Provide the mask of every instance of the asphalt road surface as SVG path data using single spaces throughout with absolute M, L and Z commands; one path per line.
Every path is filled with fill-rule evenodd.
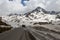
M 60 33 L 58 32 L 53 31 L 42 27 L 43 28 L 39 27 L 32 27 L 34 28 L 30 27 L 19 27 L 21 28 L 16 28 L 12 30 L 5 32 L 0 34 L 0 40 L 60 40 Z

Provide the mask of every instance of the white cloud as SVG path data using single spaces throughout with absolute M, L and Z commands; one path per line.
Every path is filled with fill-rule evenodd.
M 51 10 L 60 11 L 60 0 L 31 0 L 28 2 L 26 2 L 27 6 L 27 8 L 30 7 L 28 8 L 32 8 L 32 9 L 37 7 L 38 6 L 39 6 L 47 10 L 49 10 L 53 11 Z
M 10 2 L 7 0 L 0 0 L 0 15 L 5 15 L 11 13 L 24 13 L 30 11 L 34 9 L 38 6 L 39 6 L 47 10 L 54 10 L 59 11 L 60 9 L 60 0 L 35 0 L 25 1 L 26 6 L 24 6 L 21 4 L 21 0 L 15 0 L 11 2 L 10 0 Z
M 55 3 L 59 1 L 60 2 L 59 0 L 49 0 L 47 4 L 46 5 L 46 9 L 48 10 L 52 10 L 59 11 L 60 9 L 60 5 L 59 7 L 60 4 Z
M 7 0 L 3 1 L 5 0 L 0 0 L 1 1 L 0 6 L 0 13 L 1 15 L 5 15 L 11 13 L 16 13 L 20 11 L 21 13 L 23 9 L 23 12 L 25 7 L 23 7 L 23 6 L 19 1 L 21 0 L 16 1 L 18 0 L 11 1 L 13 2 L 10 1 L 10 2 Z

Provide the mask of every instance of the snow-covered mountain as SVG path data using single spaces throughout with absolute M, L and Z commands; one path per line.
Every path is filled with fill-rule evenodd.
M 16 15 L 4 16 L 2 16 L 2 21 L 10 25 L 15 28 L 16 27 L 20 27 L 22 25 L 26 25 L 27 26 L 37 24 L 39 24 L 44 23 L 42 24 L 46 23 L 44 24 L 48 23 L 47 24 L 53 23 L 54 25 L 54 22 L 59 21 L 60 19 L 55 17 L 58 15 L 54 15 L 48 14 L 48 12 L 47 11 L 40 7 L 38 7 L 32 11 L 28 12 L 24 14 Z

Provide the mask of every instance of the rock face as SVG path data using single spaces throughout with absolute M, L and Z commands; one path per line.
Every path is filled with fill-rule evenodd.
M 2 17 L 0 17 L 0 33 L 10 30 L 12 27 L 10 25 L 3 22 L 2 21 Z
M 2 21 L 2 17 L 0 17 L 0 25 L 4 25 L 8 26 L 9 25 L 3 22 Z
M 56 18 L 56 15 L 52 15 L 47 12 L 47 11 L 40 7 L 37 7 L 37 8 L 27 13 L 18 15 L 19 14 L 12 14 L 8 16 L 2 16 L 3 22 L 7 23 L 13 27 L 15 28 L 16 27 L 20 27 L 20 25 L 24 25 L 22 24 L 27 25 L 40 24 L 42 25 L 43 24 L 56 24 L 54 23 L 59 24 L 60 24 L 60 23 L 57 22 L 60 20 L 59 18 Z M 29 24 L 27 24 L 27 23 L 28 23 Z
M 60 20 L 60 13 L 59 15 L 58 13 L 56 18 L 59 18 Z

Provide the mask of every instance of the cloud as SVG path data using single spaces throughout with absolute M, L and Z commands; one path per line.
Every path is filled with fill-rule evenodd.
M 24 6 L 21 4 L 21 0 L 15 0 L 11 1 L 7 0 L 0 0 L 0 15 L 6 15 L 12 13 L 25 13 L 34 9 L 38 6 L 39 6 L 47 10 L 51 10 L 60 11 L 60 0 L 34 0 L 24 1 L 24 2 L 26 6 Z
M 11 13 L 23 12 L 21 11 L 23 10 L 24 11 L 25 6 L 24 8 L 23 5 L 19 2 L 22 0 L 18 0 L 10 1 L 7 0 L 3 1 L 5 0 L 0 0 L 1 1 L 0 6 L 0 13 L 1 15 L 5 15 Z
M 47 2 L 45 9 L 48 10 L 60 11 L 60 2 L 59 0 L 50 0 L 48 1 Z M 58 5 L 57 3 L 59 1 Z
M 53 11 L 60 11 L 60 0 L 39 0 L 36 2 L 36 6 L 39 6 L 47 10 L 51 11 L 55 10 Z

